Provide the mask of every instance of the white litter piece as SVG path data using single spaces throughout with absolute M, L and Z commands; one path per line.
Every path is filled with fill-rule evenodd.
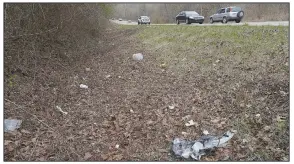
M 118 143 L 116 146 L 115 144 L 115 148 L 117 148 L 118 150 L 119 146 Z
M 81 84 L 80 83 L 80 88 L 87 89 L 89 87 L 87 85 Z
M 60 108 L 62 107 L 57 106 L 56 107 L 58 110 L 59 111 L 64 114 L 67 115 L 69 113 L 64 111 Z
M 130 111 L 131 113 L 135 113 L 134 112 L 131 108 Z
M 173 105 L 169 106 L 169 110 L 170 108 L 171 110 L 175 108 L 175 107 L 176 106 Z
M 257 119 L 259 116 L 260 118 L 260 114 L 256 114 Z
M 132 56 L 134 60 L 141 61 L 139 60 L 143 60 L 143 54 L 139 53 L 135 53 L 137 54 L 133 54 L 133 56 Z
M 112 76 L 110 75 L 106 75 L 106 78 L 110 78 Z
M 203 133 L 204 135 L 208 135 L 210 133 L 206 130 L 204 130 Z
M 172 148 L 175 155 L 180 156 L 184 158 L 188 158 L 191 157 L 196 160 L 200 160 L 202 156 L 206 154 L 207 150 L 210 150 L 219 147 L 224 147 L 225 144 L 232 138 L 235 133 L 231 131 L 227 131 L 224 135 L 220 137 L 212 136 L 203 136 L 198 140 L 191 142 L 193 141 L 188 141 L 181 139 L 178 138 L 174 139 Z
M 4 132 L 14 131 L 15 130 L 19 128 L 20 128 L 22 121 L 23 120 L 11 119 L 5 119 L 4 122 Z
M 180 133 L 183 135 L 187 135 L 189 133 L 185 132 Z
M 196 125 L 196 122 L 192 121 L 194 120 L 189 120 L 191 121 L 187 121 L 189 122 L 184 125 L 188 127 L 191 126 Z
M 90 68 L 86 68 L 86 71 L 90 71 Z

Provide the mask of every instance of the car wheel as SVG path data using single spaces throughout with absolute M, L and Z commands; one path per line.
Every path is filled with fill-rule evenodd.
M 204 23 L 202 22 L 198 23 L 200 24 Z
M 213 24 L 214 23 L 213 18 L 210 18 L 210 23 Z
M 237 13 L 237 17 L 242 18 L 244 15 L 244 11 L 240 11 Z
M 186 24 L 190 24 L 188 17 L 186 20 Z
M 151 24 L 149 23 L 148 23 L 149 25 Z
M 140 22 L 138 22 L 138 25 L 140 25 Z
M 176 20 L 178 26 L 180 24 L 179 20 Z
M 236 23 L 240 23 L 240 20 L 235 20 Z
M 228 21 L 226 17 L 223 17 L 223 19 L 222 23 L 227 23 Z

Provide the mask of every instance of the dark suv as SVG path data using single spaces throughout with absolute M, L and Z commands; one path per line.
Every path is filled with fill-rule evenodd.
M 197 23 L 202 24 L 204 21 L 204 17 L 199 15 L 197 12 L 193 11 L 183 11 L 179 13 L 176 17 L 176 23 L 179 24 L 183 22 L 187 23 L 185 24 Z
M 210 17 L 210 23 L 218 22 L 227 23 L 229 21 L 235 21 L 236 23 L 240 23 L 244 16 L 244 11 L 239 7 L 237 7 L 233 6 L 235 7 L 231 7 L 223 8 L 219 9 L 216 13 L 211 16 Z

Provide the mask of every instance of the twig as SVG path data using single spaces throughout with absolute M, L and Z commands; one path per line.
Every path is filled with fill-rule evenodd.
M 35 144 L 34 145 L 33 150 L 32 150 L 29 158 L 28 160 L 29 162 L 35 150 L 36 146 L 38 142 L 38 137 L 40 136 L 37 135 Z
M 52 128 L 47 124 L 40 120 L 37 116 L 30 113 L 23 109 L 24 108 L 26 107 L 24 107 L 19 105 L 14 102 L 7 99 L 4 99 L 4 100 L 14 104 L 16 106 L 20 108 L 18 109 L 20 109 L 26 113 L 32 116 L 39 122 L 47 127 L 53 131 L 56 131 Z
M 40 3 L 39 6 L 41 10 L 43 15 L 43 19 L 45 20 L 45 15 L 43 11 L 43 9 Z

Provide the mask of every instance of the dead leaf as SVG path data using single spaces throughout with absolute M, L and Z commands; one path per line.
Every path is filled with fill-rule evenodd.
M 106 155 L 102 154 L 101 157 L 103 161 L 104 159 L 104 161 L 108 159 L 109 158 L 108 154 Z
M 45 157 L 41 157 L 36 160 L 38 161 L 45 161 Z
M 217 123 L 221 120 L 217 118 L 212 120 L 211 121 L 211 122 L 216 124 Z
M 88 153 L 85 153 L 84 159 L 87 160 L 92 157 L 91 153 L 87 152 Z
M 14 150 L 14 147 L 11 145 L 7 145 L 8 151 L 10 152 Z
M 21 132 L 27 134 L 31 134 L 31 132 L 27 130 L 23 129 L 22 128 Z
M 8 140 L 4 140 L 4 144 L 5 146 L 10 144 L 8 143 L 12 143 L 12 141 Z
M 150 120 L 148 122 L 147 120 L 147 125 L 150 125 L 154 123 L 154 121 Z
M 268 131 L 272 128 L 269 126 L 265 126 L 264 129 L 266 131 Z
M 115 160 L 122 160 L 123 159 L 123 155 L 121 154 L 117 154 L 119 155 L 114 155 L 113 158 Z
M 36 138 L 32 138 L 31 142 L 32 141 L 34 143 L 35 143 L 37 139 Z

